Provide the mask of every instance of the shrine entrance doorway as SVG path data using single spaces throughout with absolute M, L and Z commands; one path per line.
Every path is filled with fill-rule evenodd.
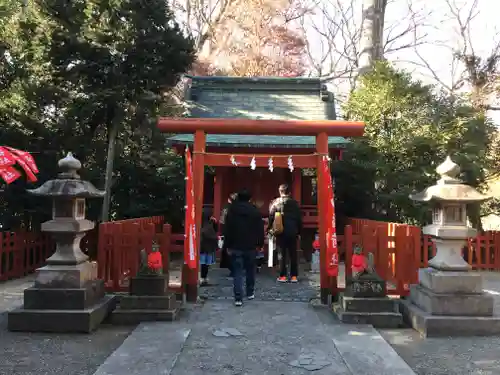
M 158 127 L 162 132 L 171 133 L 194 134 L 193 155 L 193 180 L 196 238 L 199 246 L 199 230 L 201 223 L 203 203 L 204 175 L 205 166 L 220 167 L 254 166 L 268 168 L 271 159 L 274 168 L 289 168 L 289 159 L 291 155 L 279 154 L 231 154 L 206 152 L 206 134 L 272 135 L 291 136 L 297 135 L 306 136 L 316 136 L 316 148 L 314 153 L 292 155 L 294 168 L 315 168 L 317 172 L 317 192 L 318 223 L 320 238 L 320 278 L 321 302 L 327 304 L 330 296 L 337 294 L 337 277 L 329 277 L 327 273 L 326 244 L 327 219 L 326 210 L 328 205 L 327 194 L 327 176 L 323 164 L 324 160 L 329 158 L 328 136 L 353 137 L 362 136 L 364 131 L 364 123 L 333 120 L 310 121 L 306 120 L 260 120 L 221 118 L 159 118 Z M 196 268 L 183 270 L 183 285 L 188 301 L 196 301 L 198 297 L 198 286 L 199 264 Z

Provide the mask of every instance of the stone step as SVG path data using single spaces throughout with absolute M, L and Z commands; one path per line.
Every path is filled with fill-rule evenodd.
M 8 312 L 8 330 L 13 331 L 36 332 L 63 333 L 89 333 L 96 329 L 105 319 L 116 306 L 116 298 L 107 294 L 103 299 L 94 305 L 82 310 L 64 310 L 60 309 L 48 310 L 47 309 L 41 310 L 20 308 Z
M 143 309 L 133 310 L 126 310 L 119 308 L 112 312 L 110 322 L 111 324 L 122 325 L 133 325 L 138 324 L 142 322 L 165 321 L 173 321 L 177 319 L 179 315 L 180 309 L 176 308 L 167 310 L 163 309 L 147 310 Z
M 119 303 L 120 308 L 124 310 L 168 310 L 175 309 L 177 306 L 176 298 L 174 294 L 170 294 L 165 296 L 143 296 L 125 295 L 120 298 Z
M 365 312 L 369 313 L 374 312 L 398 312 L 399 309 L 398 304 L 398 300 L 393 299 L 386 297 L 381 298 L 371 297 L 350 297 L 341 295 L 340 299 L 340 303 L 342 308 L 347 312 Z
M 426 312 L 411 302 L 411 300 L 402 300 L 400 304 L 400 310 L 403 314 L 405 322 L 420 333 L 422 337 L 459 337 L 482 336 L 496 336 L 500 335 L 500 317 L 495 315 L 490 317 L 474 316 L 459 316 L 433 315 Z
M 104 280 L 95 280 L 88 282 L 83 288 L 41 288 L 31 287 L 24 290 L 24 309 L 43 310 L 82 310 L 94 305 L 104 298 L 105 295 Z
M 401 313 L 395 312 L 346 312 L 338 302 L 332 306 L 334 312 L 342 323 L 351 324 L 369 324 L 376 328 L 397 328 L 403 325 L 403 318 Z
M 455 316 L 480 316 L 489 317 L 493 316 L 494 303 L 493 296 L 486 294 L 469 294 L 457 293 L 453 294 L 445 293 L 438 293 L 419 285 L 410 285 L 410 295 L 409 300 L 422 310 L 432 315 Z

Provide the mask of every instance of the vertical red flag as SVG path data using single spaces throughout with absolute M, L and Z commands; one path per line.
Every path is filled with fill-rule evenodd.
M 192 159 L 190 151 L 188 147 L 186 147 L 185 157 L 186 171 L 186 200 L 185 223 L 185 232 L 184 255 L 184 260 L 190 269 L 195 269 L 197 264 L 197 246 L 195 224 L 195 208 L 194 189 L 192 165 Z
M 333 182 L 328 162 L 326 155 L 323 159 L 323 166 L 324 174 L 326 178 L 327 186 L 326 192 L 327 196 L 325 200 L 328 203 L 326 212 L 327 216 L 326 241 L 327 246 L 326 250 L 327 268 L 327 275 L 334 277 L 338 276 L 338 248 L 336 232 L 335 210 Z

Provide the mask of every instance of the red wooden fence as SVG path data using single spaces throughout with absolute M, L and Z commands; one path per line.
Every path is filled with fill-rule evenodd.
M 415 226 L 362 219 L 349 219 L 343 235 L 338 237 L 340 253 L 345 253 L 345 273 L 350 276 L 351 270 L 350 264 L 354 246 L 361 245 L 365 254 L 370 252 L 374 254 L 377 272 L 388 281 L 388 294 L 407 295 L 410 284 L 417 282 L 417 269 L 428 266 L 428 260 L 435 255 L 435 245 L 430 237 L 422 234 L 420 228 Z M 163 216 L 131 219 L 100 224 L 97 230 L 89 232 L 82 241 L 82 248 L 87 254 L 98 248 L 97 255 L 99 276 L 105 280 L 107 289 L 111 291 L 127 291 L 130 276 L 136 274 L 139 261 L 139 254 L 141 249 L 151 250 L 153 241 L 157 241 L 164 260 L 164 270 L 169 268 L 170 253 L 183 253 L 184 234 L 172 234 L 170 225 L 163 223 Z M 42 266 L 44 262 L 54 251 L 54 243 L 48 234 L 21 232 L 16 233 L 4 232 L 0 234 L 0 281 L 23 276 Z M 464 258 L 477 270 L 500 270 L 500 232 L 487 232 L 474 238 L 469 239 L 464 247 Z
M 99 229 L 98 233 L 99 237 L 98 260 L 97 258 L 99 278 L 104 279 L 107 289 L 114 291 L 127 291 L 129 282 L 131 276 L 136 274 L 138 270 L 140 253 L 141 249 L 145 249 L 148 253 L 152 250 L 153 240 L 159 245 L 159 250 L 162 254 L 164 271 L 169 269 L 169 252 L 174 249 L 171 245 L 172 238 L 171 233 L 171 226 L 168 224 L 163 224 L 163 217 L 151 217 L 103 223 L 99 225 Z
M 53 254 L 55 247 L 52 239 L 49 234 L 20 231 L 18 232 L 0 232 L 0 281 L 4 281 L 10 279 L 22 277 L 42 266 L 47 258 Z

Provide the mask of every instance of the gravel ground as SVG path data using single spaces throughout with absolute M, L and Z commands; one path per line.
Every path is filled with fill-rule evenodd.
M 422 339 L 417 332 L 411 329 L 401 330 L 378 330 L 384 338 L 410 366 L 419 375 L 500 375 L 500 359 L 499 355 L 500 337 L 448 338 L 434 338 Z
M 500 375 L 500 337 L 444 338 L 434 338 L 422 339 L 418 333 L 410 328 L 401 330 L 379 330 L 381 334 L 393 347 L 398 353 L 413 369 L 419 375 Z M 500 273 L 483 272 L 484 281 L 483 286 L 484 290 L 495 298 L 495 314 L 500 314 Z
M 7 311 L 22 304 L 22 289 L 32 285 L 32 277 L 22 279 L 0 284 L 0 375 L 92 375 L 111 353 L 118 348 L 135 327 L 116 327 L 104 325 L 92 334 L 43 334 L 11 332 L 7 331 Z

